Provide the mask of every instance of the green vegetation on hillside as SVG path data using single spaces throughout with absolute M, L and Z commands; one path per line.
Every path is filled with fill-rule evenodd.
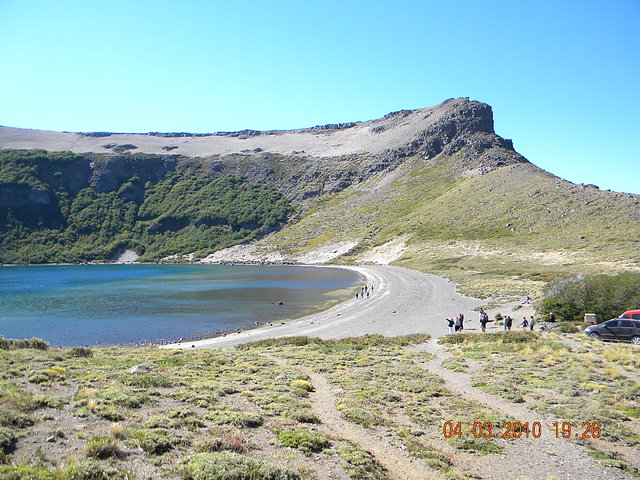
M 595 187 L 570 184 L 526 162 L 509 165 L 481 174 L 473 171 L 473 160 L 462 156 L 449 157 L 441 156 L 430 160 L 411 159 L 392 172 L 382 172 L 341 192 L 319 198 L 301 221 L 275 234 L 272 240 L 294 255 L 340 241 L 359 241 L 358 247 L 338 260 L 358 262 L 367 251 L 395 239 L 404 239 L 407 248 L 395 264 L 443 276 L 461 284 L 465 293 L 481 297 L 501 296 L 507 294 L 525 295 L 540 291 L 544 283 L 556 277 L 571 274 L 617 273 L 620 269 L 640 269 L 640 197 L 616 192 L 599 191 Z
M 2 150 L 0 156 L 0 262 L 13 263 L 74 262 L 109 259 L 121 248 L 131 248 L 141 255 L 141 260 L 154 261 L 173 254 L 194 253 L 198 256 L 252 239 L 269 229 L 278 227 L 292 210 L 291 203 L 271 186 L 255 185 L 236 177 L 215 178 L 205 166 L 196 164 L 180 166 L 157 181 L 144 181 L 136 174 L 121 182 L 116 181 L 112 190 L 99 191 L 89 178 L 83 181 L 74 177 L 74 170 L 88 167 L 89 160 L 70 153 L 51 153 L 40 151 L 16 151 Z

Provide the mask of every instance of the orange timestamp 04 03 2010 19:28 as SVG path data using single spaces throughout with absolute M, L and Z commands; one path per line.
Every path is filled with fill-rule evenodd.
M 462 422 L 455 422 L 447 421 L 443 423 L 442 433 L 445 438 L 459 437 L 488 438 L 541 438 L 544 429 L 541 422 L 503 422 L 496 424 L 489 422 L 474 422 L 463 427 Z M 601 425 L 599 421 L 578 423 L 564 422 L 555 422 L 544 427 L 550 428 L 551 434 L 558 438 L 599 438 L 601 434 Z

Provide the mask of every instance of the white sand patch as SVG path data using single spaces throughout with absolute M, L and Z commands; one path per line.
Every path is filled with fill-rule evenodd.
M 128 264 L 136 262 L 139 256 L 136 252 L 130 249 L 123 249 L 118 251 L 116 255 L 113 259 L 114 263 L 121 264 Z
M 402 256 L 406 249 L 406 241 L 408 240 L 408 236 L 402 236 L 372 249 L 358 257 L 358 261 L 364 263 L 371 263 L 383 265 L 387 265 Z
M 321 247 L 297 257 L 296 261 L 300 263 L 309 264 L 318 264 L 325 263 L 346 253 L 358 245 L 358 242 L 354 241 L 345 241 Z
M 276 262 L 281 262 L 285 260 L 282 254 L 267 248 L 257 246 L 258 245 L 238 245 L 217 251 L 201 260 L 200 263 L 214 263 L 229 262 L 233 263 Z

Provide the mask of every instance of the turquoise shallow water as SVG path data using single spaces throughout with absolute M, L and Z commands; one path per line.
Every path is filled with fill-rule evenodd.
M 58 265 L 52 266 L 22 266 L 0 267 L 0 335 L 10 338 L 40 337 L 57 346 L 100 345 L 172 341 L 182 338 L 206 337 L 224 331 L 254 327 L 257 322 L 264 323 L 299 317 L 350 297 L 351 293 L 337 290 L 351 290 L 362 282 L 359 274 L 345 269 L 279 266 L 157 265 Z

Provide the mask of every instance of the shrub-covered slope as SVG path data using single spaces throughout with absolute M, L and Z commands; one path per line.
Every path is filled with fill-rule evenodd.
M 176 158 L 133 157 L 129 160 L 138 166 L 133 171 L 119 170 L 121 175 L 97 176 L 95 162 L 106 164 L 109 159 L 85 157 L 69 153 L 50 153 L 42 151 L 17 151 L 5 150 L 0 153 L 0 262 L 17 263 L 68 262 L 107 259 L 124 247 L 134 249 L 145 260 L 157 260 L 175 253 L 207 252 L 246 241 L 281 224 L 292 209 L 290 201 L 270 186 L 252 184 L 239 177 L 225 176 L 214 177 L 207 168 L 198 163 L 179 162 Z

